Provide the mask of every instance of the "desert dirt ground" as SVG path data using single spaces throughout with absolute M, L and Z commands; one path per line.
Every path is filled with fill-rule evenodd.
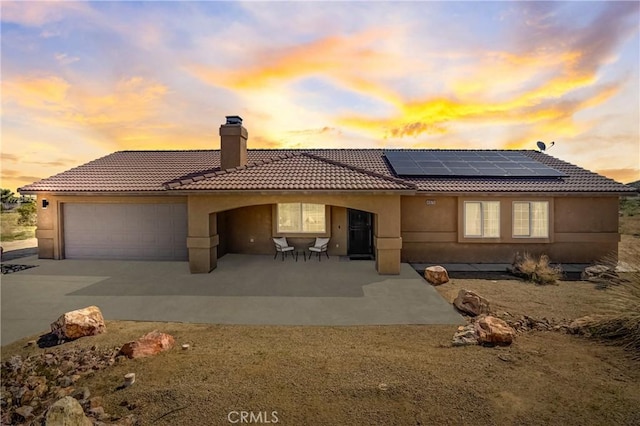
M 107 333 L 44 349 L 25 345 L 31 337 L 2 348 L 2 362 L 17 353 L 23 356 L 81 348 L 113 348 L 155 329 L 175 336 L 177 346 L 154 357 L 126 360 L 82 377 L 74 386 L 88 388 L 93 396 L 102 396 L 104 410 L 116 419 L 133 413 L 142 425 L 209 425 L 228 424 L 239 417 L 232 412 L 249 411 L 271 422 L 286 425 L 429 425 L 433 424 L 490 425 L 640 425 L 640 363 L 619 347 L 556 331 L 532 331 L 519 334 L 510 347 L 449 346 L 457 326 L 288 327 L 276 326 L 235 326 L 107 321 Z M 607 290 L 583 281 L 561 281 L 558 285 L 540 286 L 507 277 L 496 279 L 454 279 L 437 289 L 450 302 L 461 288 L 476 291 L 490 301 L 492 311 L 565 321 L 598 312 L 607 298 Z M 640 236 L 624 235 L 620 251 L 640 247 Z M 125 373 L 135 372 L 136 383 L 120 390 Z M 189 351 L 179 349 L 185 343 L 191 344 Z

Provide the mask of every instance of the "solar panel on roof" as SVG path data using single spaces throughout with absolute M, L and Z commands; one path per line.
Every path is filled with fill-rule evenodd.
M 436 177 L 440 176 L 489 177 L 563 177 L 565 174 L 518 152 L 512 151 L 386 151 L 384 155 L 397 176 L 427 176 Z

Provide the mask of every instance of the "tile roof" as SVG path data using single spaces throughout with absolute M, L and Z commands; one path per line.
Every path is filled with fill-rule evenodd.
M 173 192 L 182 190 L 199 191 L 276 190 L 355 190 L 414 190 L 431 193 L 484 192 L 520 192 L 633 193 L 635 189 L 538 151 L 517 151 L 568 175 L 561 178 L 414 177 L 398 179 L 387 162 L 382 149 L 321 149 L 299 150 L 248 150 L 248 166 L 220 171 L 220 150 L 166 151 L 120 151 L 18 189 L 23 193 L 48 192 Z M 443 151 L 465 151 L 461 150 L 438 150 Z
M 231 169 L 214 171 L 169 182 L 164 186 L 169 189 L 192 190 L 338 190 L 344 191 L 375 190 L 415 190 L 415 186 L 400 179 L 332 161 L 309 153 L 301 152 L 295 152 L 278 155 L 274 157 L 256 161 L 245 166 Z

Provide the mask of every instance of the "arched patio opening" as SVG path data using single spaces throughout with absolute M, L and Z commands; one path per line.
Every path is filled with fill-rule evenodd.
M 376 259 L 376 268 L 380 274 L 399 274 L 401 245 L 400 230 L 400 201 L 397 195 L 338 195 L 283 194 L 275 195 L 257 194 L 241 196 L 189 196 L 189 236 L 187 241 L 191 273 L 208 273 L 217 266 L 217 259 L 228 253 L 255 254 L 274 254 L 273 237 L 285 236 L 291 244 L 297 247 L 305 247 L 317 237 L 330 237 L 329 256 L 368 256 Z M 298 205 L 301 216 L 294 226 L 288 215 L 296 214 Z M 323 224 L 318 223 L 319 216 L 324 220 Z M 313 226 L 305 226 L 311 222 Z M 309 211 L 317 215 L 312 216 Z

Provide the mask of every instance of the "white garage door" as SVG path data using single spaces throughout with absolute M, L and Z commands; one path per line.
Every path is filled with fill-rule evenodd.
M 64 203 L 63 208 L 65 257 L 69 259 L 121 259 L 144 260 L 188 260 L 186 243 L 187 233 L 187 204 L 110 204 L 88 203 Z

